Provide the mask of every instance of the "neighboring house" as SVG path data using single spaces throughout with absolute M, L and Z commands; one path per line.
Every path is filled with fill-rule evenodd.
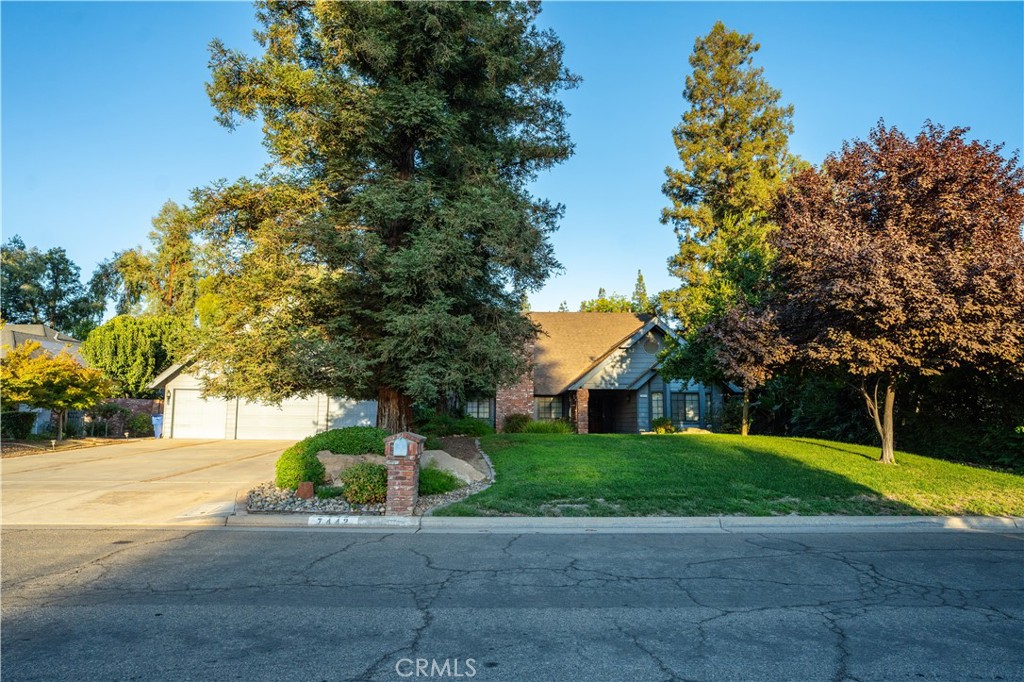
M 351 426 L 373 426 L 376 422 L 376 401 L 356 401 L 319 394 L 308 397 L 285 400 L 279 405 L 236 399 L 202 398 L 201 393 L 201 380 L 194 373 L 194 366 L 173 365 L 151 381 L 150 388 L 163 389 L 165 398 L 162 438 L 242 439 L 299 439 L 330 429 Z
M 4 324 L 0 329 L 0 358 L 5 358 L 8 351 L 30 341 L 38 342 L 42 350 L 55 356 L 66 349 L 80 365 L 85 366 L 87 364 L 80 353 L 81 341 L 61 333 L 43 324 Z M 49 428 L 52 415 L 50 411 L 36 408 L 30 408 L 23 405 L 20 410 L 35 412 L 37 416 L 32 433 L 41 433 Z M 72 411 L 69 415 L 69 420 L 80 419 L 81 411 Z
M 664 381 L 658 374 L 657 356 L 671 330 L 656 317 L 629 313 L 531 313 L 530 318 L 542 328 L 534 347 L 534 370 L 514 386 L 499 389 L 493 400 L 468 401 L 465 407 L 468 414 L 486 419 L 500 430 L 508 414 L 525 413 L 536 419 L 568 419 L 580 433 L 636 433 L 650 430 L 652 420 L 669 416 L 677 427 L 710 427 L 713 415 L 721 410 L 726 387 Z

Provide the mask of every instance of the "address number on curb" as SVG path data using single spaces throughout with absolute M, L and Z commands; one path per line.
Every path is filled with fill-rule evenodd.
M 353 525 L 357 525 L 359 518 L 340 516 L 310 516 L 308 519 L 308 526 L 330 526 Z

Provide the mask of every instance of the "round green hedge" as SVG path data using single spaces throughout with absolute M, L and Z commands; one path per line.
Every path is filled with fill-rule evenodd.
M 331 430 L 305 438 L 289 448 L 281 455 L 276 466 L 276 485 L 280 488 L 297 488 L 302 481 L 311 481 L 316 485 L 323 483 L 325 471 L 316 454 L 325 450 L 337 454 L 384 454 L 384 438 L 389 434 L 385 430 L 372 427 L 361 427 L 357 426 Z
M 381 504 L 385 502 L 387 497 L 387 470 L 385 465 L 362 462 L 342 472 L 340 478 L 345 499 L 351 504 Z
M 325 475 L 325 468 L 316 455 L 315 451 L 311 453 L 302 448 L 300 443 L 289 448 L 281 455 L 276 464 L 276 487 L 295 489 L 301 483 L 305 481 L 311 481 L 315 486 L 323 483 Z

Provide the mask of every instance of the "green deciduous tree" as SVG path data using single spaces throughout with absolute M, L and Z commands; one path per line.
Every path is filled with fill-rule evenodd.
M 723 375 L 736 382 L 744 377 L 728 376 L 728 367 L 715 365 L 705 347 L 687 349 L 687 344 L 696 344 L 699 331 L 737 305 L 757 305 L 763 292 L 773 253 L 768 239 L 773 227 L 768 215 L 775 196 L 789 169 L 796 163 L 787 151 L 793 108 L 780 103 L 781 93 L 768 84 L 761 68 L 753 66 L 753 56 L 760 47 L 750 35 L 738 34 L 717 21 L 708 36 L 698 38 L 689 61 L 693 71 L 686 79 L 684 97 L 690 106 L 672 133 L 682 166 L 678 169 L 666 169 L 667 179 L 662 189 L 672 204 L 662 212 L 662 222 L 673 225 L 679 241 L 679 252 L 669 260 L 669 271 L 682 281 L 679 289 L 661 294 L 661 306 L 679 322 L 682 342 L 666 344 L 666 368 L 677 377 L 707 382 Z M 709 343 L 713 335 L 706 335 L 701 344 Z
M 827 158 L 820 170 L 808 170 L 795 177 L 782 198 L 776 218 L 780 228 L 774 240 L 779 254 L 772 276 L 779 284 L 768 305 L 784 341 L 793 346 L 797 363 L 844 373 L 858 386 L 881 441 L 881 462 L 894 462 L 895 401 L 897 390 L 913 378 L 939 375 L 959 367 L 1020 378 L 1024 373 L 1024 242 L 1020 233 L 1024 217 L 1024 174 L 1017 157 L 1003 158 L 998 147 L 965 140 L 966 129 L 927 125 L 914 140 L 880 123 L 865 140 L 845 144 L 841 153 Z
M 130 397 L 143 397 L 150 394 L 148 386 L 154 377 L 169 366 L 175 356 L 175 352 L 183 343 L 189 326 L 179 317 L 167 316 L 148 316 L 136 317 L 120 314 L 92 331 L 81 346 L 81 353 L 93 367 L 97 368 L 114 381 L 121 393 Z
M 34 247 L 28 248 L 16 234 L 0 247 L 0 318 L 11 323 L 45 324 L 64 333 L 81 338 L 99 321 L 104 309 L 103 301 L 94 297 L 81 282 L 79 267 L 69 259 L 64 249 L 56 247 L 43 252 Z
M 112 395 L 112 384 L 99 370 L 82 367 L 74 357 L 65 350 L 54 356 L 42 350 L 38 342 L 30 341 L 8 350 L 6 355 L 0 362 L 0 401 L 7 403 L 19 403 L 56 412 L 58 416 L 58 439 L 63 439 L 63 430 L 68 410 L 88 409 Z
M 581 302 L 579 308 L 579 312 L 635 312 L 633 302 L 621 295 L 613 293 L 609 296 L 603 287 L 599 289 L 597 298 L 586 300 Z
M 393 431 L 410 427 L 412 402 L 432 405 L 444 397 L 487 392 L 518 377 L 527 364 L 526 343 L 536 332 L 519 310 L 523 294 L 538 288 L 557 265 L 547 236 L 556 228 L 561 208 L 531 196 L 528 183 L 538 174 L 572 153 L 557 92 L 577 82 L 562 66 L 562 46 L 553 33 L 535 27 L 538 3 L 356 3 L 268 2 L 258 4 L 260 56 L 252 57 L 213 42 L 210 95 L 221 123 L 231 127 L 241 119 L 262 119 L 274 167 L 256 179 L 214 184 L 195 193 L 202 234 L 216 251 L 195 351 L 212 373 L 208 389 L 218 394 L 273 399 L 320 390 L 378 401 L 378 425 Z
M 197 264 L 197 248 L 192 239 L 194 227 L 190 210 L 168 200 L 152 222 L 153 230 L 148 234 L 152 249 L 147 251 L 140 247 L 116 253 L 113 258 L 102 263 L 90 282 L 90 288 L 97 295 L 113 301 L 118 314 L 143 313 L 158 315 L 179 315 L 189 319 L 193 318 L 199 293 L 200 269 Z

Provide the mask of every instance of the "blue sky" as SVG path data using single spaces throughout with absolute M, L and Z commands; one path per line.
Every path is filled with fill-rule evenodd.
M 585 79 L 580 88 L 565 95 L 576 155 L 536 182 L 536 193 L 566 205 L 566 215 L 553 241 L 565 270 L 530 299 L 535 310 L 554 310 L 563 299 L 573 307 L 602 287 L 628 295 L 640 268 L 651 292 L 675 286 L 664 265 L 677 246 L 670 227 L 659 224 L 664 167 L 678 164 L 670 133 L 685 108 L 681 93 L 695 36 L 707 33 L 717 18 L 738 31 L 753 33 L 763 47 L 754 60 L 795 111 L 791 150 L 816 164 L 848 139 L 864 136 L 879 119 L 912 133 L 927 119 L 949 126 L 971 126 L 973 138 L 1006 143 L 1006 155 L 1024 146 L 1024 3 L 547 3 L 540 23 L 555 30 L 566 44 L 566 64 Z M 190 189 L 216 180 L 254 174 L 267 161 L 258 124 L 230 132 L 216 125 L 203 86 L 208 76 L 206 45 L 215 36 L 230 46 L 253 50 L 254 9 L 247 3 L 1 3 L 2 17 L 2 214 L 4 239 L 18 233 L 32 247 L 63 246 L 88 276 L 97 263 L 116 251 L 145 242 L 151 219 L 165 200 L 187 201 Z

